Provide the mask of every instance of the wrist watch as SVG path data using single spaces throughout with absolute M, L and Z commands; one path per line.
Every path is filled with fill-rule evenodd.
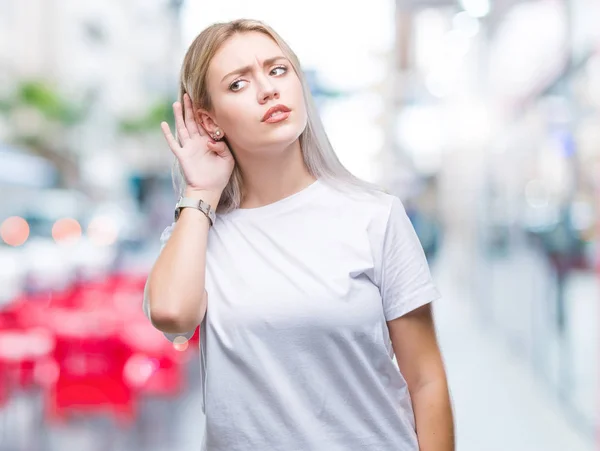
M 188 207 L 195 208 L 199 210 L 206 215 L 209 220 L 211 227 L 216 220 L 216 215 L 210 204 L 202 200 L 188 197 L 181 197 L 177 203 L 175 209 L 174 218 L 176 223 L 180 215 L 182 209 Z

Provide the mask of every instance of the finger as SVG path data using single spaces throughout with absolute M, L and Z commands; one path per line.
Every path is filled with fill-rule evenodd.
M 190 98 L 188 94 L 184 94 L 184 99 L 185 123 L 190 135 L 200 134 L 199 128 L 194 117 L 193 106 Z
M 170 130 L 169 124 L 165 122 L 161 122 L 161 128 L 167 142 L 172 152 L 176 155 L 180 148 L 180 147 L 175 138 L 172 134 Z
M 189 134 L 184 121 L 182 111 L 182 106 L 180 102 L 176 102 L 173 104 L 173 108 L 177 133 L 178 137 L 183 144 L 182 140 L 189 139 Z
M 222 157 L 226 157 L 230 155 L 230 152 L 227 146 L 223 142 L 219 142 L 209 141 L 208 144 L 208 149 Z

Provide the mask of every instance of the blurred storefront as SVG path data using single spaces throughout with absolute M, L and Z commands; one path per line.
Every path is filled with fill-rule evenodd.
M 486 264 L 482 264 L 479 292 L 482 299 L 486 292 L 494 293 L 483 303 L 488 318 L 504 333 L 514 349 L 530 361 L 537 375 L 562 402 L 567 415 L 591 434 L 596 423 L 598 366 L 598 314 L 597 301 L 600 291 L 595 269 L 598 256 L 598 164 L 600 153 L 598 102 L 592 96 L 600 84 L 600 78 L 594 75 L 594 68 L 598 66 L 600 44 L 597 28 L 591 27 L 588 17 L 598 17 L 586 2 L 538 1 L 513 6 L 498 26 L 490 41 L 489 84 L 496 108 L 502 112 L 502 126 L 486 162 L 486 181 L 482 205 L 490 214 L 481 215 L 481 242 Z
M 549 396 L 559 398 L 567 417 L 592 436 L 596 420 L 600 313 L 597 304 L 600 288 L 596 271 L 599 259 L 600 89 L 600 6 L 597 2 L 549 0 L 527 2 L 445 1 L 414 2 L 397 0 L 397 45 L 394 103 L 390 106 L 394 119 L 387 125 L 392 159 L 411 168 L 412 178 L 406 185 L 415 186 L 412 180 L 436 180 L 437 213 L 444 228 L 445 246 L 456 251 L 455 277 L 470 286 L 470 301 L 478 306 L 482 321 L 503 337 L 510 348 L 524 359 L 547 388 Z M 429 203 L 411 191 L 414 203 L 422 209 Z

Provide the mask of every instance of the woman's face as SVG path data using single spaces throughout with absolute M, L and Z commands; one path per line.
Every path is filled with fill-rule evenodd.
M 203 125 L 212 133 L 216 128 L 220 129 L 234 151 L 239 153 L 254 152 L 269 153 L 284 150 L 296 141 L 305 128 L 307 121 L 307 115 L 301 83 L 292 66 L 275 41 L 263 33 L 251 32 L 233 35 L 219 50 L 211 61 L 208 72 L 208 89 L 212 103 L 213 111 L 203 115 Z M 269 113 L 274 106 L 276 110 L 274 114 Z

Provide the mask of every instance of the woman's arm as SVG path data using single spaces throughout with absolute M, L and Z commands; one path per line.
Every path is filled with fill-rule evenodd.
M 387 323 L 389 329 L 393 347 L 399 367 L 407 382 L 411 397 L 416 420 L 416 427 L 420 451 L 455 451 L 455 446 L 453 416 L 447 380 L 443 362 L 437 341 L 431 309 L 431 304 L 427 304 Z
M 185 333 L 193 330 L 201 323 L 207 308 L 207 298 L 205 288 L 206 251 L 208 242 L 209 220 L 201 211 L 191 208 L 183 209 L 170 237 L 163 248 L 150 273 L 146 286 L 144 298 L 144 310 L 155 328 L 165 333 Z M 188 192 L 185 196 L 199 198 L 214 206 L 218 204 L 220 194 Z

